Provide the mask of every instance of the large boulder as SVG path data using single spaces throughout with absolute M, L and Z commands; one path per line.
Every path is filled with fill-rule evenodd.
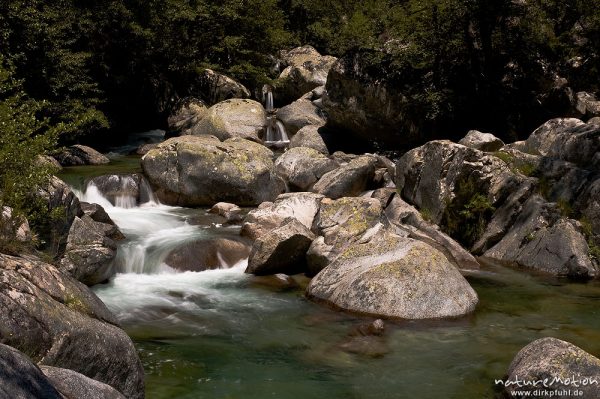
M 256 209 L 248 213 L 244 220 L 242 227 L 241 234 L 254 240 L 274 229 L 281 226 L 287 218 L 291 217 L 296 219 L 306 227 L 311 230 L 316 214 L 319 210 L 320 203 L 324 196 L 312 193 L 298 192 L 300 193 L 288 193 L 280 195 L 273 203 L 268 202 L 263 204 Z
M 38 156 L 36 160 L 36 164 L 39 166 L 47 169 L 54 173 L 56 173 L 62 170 L 63 169 L 59 162 L 53 157 L 49 155 L 38 155 Z
M 468 147 L 480 150 L 486 152 L 492 152 L 497 151 L 505 145 L 503 141 L 490 133 L 483 133 L 476 130 L 470 130 L 464 138 L 459 141 L 459 143 Z
M 560 397 L 561 392 L 576 390 L 582 392 L 578 396 L 584 398 L 596 398 L 600 396 L 600 359 L 586 352 L 582 349 L 568 342 L 553 338 L 547 337 L 532 342 L 519 351 L 510 365 L 506 379 L 501 382 L 504 390 L 510 398 L 532 397 Z M 533 391 L 539 392 L 535 395 Z
M 274 83 L 274 93 L 275 101 L 281 104 L 289 103 L 297 99 L 306 93 L 326 83 L 328 74 L 330 69 L 337 59 L 331 56 L 323 56 L 319 53 L 311 46 L 303 46 L 286 51 L 281 51 L 281 65 L 284 69 Z
M 328 126 L 344 135 L 350 135 L 354 138 L 364 141 L 374 142 L 395 148 L 410 145 L 424 141 L 422 122 L 426 118 L 413 115 L 414 110 L 407 97 L 397 85 L 388 79 L 386 67 L 381 65 L 374 67 L 368 66 L 371 55 L 360 52 L 348 52 L 333 65 L 328 76 L 325 93 L 322 100 L 324 110 L 328 116 Z
M 344 245 L 359 238 L 369 230 L 375 226 L 381 221 L 382 209 L 381 202 L 376 199 L 361 197 L 345 197 L 335 200 L 326 198 L 321 201 L 319 211 L 316 216 L 313 223 L 313 230 L 324 237 L 326 243 L 330 245 Z
M 594 94 L 586 92 L 578 92 L 575 97 L 576 97 L 575 106 L 576 111 L 580 114 L 582 118 L 591 118 L 600 116 L 600 100 L 598 100 Z
M 265 275 L 283 273 L 291 275 L 306 271 L 306 253 L 312 241 L 315 237 L 313 233 L 297 219 L 291 217 L 285 220 L 283 225 L 264 234 L 257 239 L 253 244 L 246 273 L 251 273 L 257 275 Z
M 55 216 L 48 225 L 38 227 L 38 231 L 45 247 L 49 249 L 55 256 L 60 255 L 64 252 L 69 232 L 74 219 L 79 216 L 83 215 L 79 199 L 66 183 L 53 175 L 49 182 L 46 186 L 39 189 L 37 194 L 40 199 L 46 202 L 48 213 Z
M 377 158 L 369 155 L 365 155 L 356 158 L 334 170 L 323 175 L 319 181 L 313 186 L 312 191 L 333 199 L 350 196 L 356 196 L 367 190 L 374 176 L 377 162 Z
M 290 191 L 309 191 L 316 182 L 327 173 L 335 169 L 338 165 L 335 161 L 314 149 L 303 147 L 296 147 L 290 149 L 278 158 L 275 163 L 275 171 L 288 185 Z
M 326 303 L 347 311 L 381 317 L 408 319 L 430 319 L 459 317 L 473 311 L 478 301 L 477 295 L 457 269 L 451 265 L 443 254 L 427 244 L 388 232 L 372 236 L 370 240 L 349 245 L 335 260 L 312 279 L 307 289 L 307 296 L 313 300 Z
M 117 244 L 114 239 L 123 238 L 119 230 L 114 224 L 95 221 L 91 216 L 85 215 L 74 219 L 70 229 L 64 255 L 60 261 L 60 268 L 82 283 L 91 286 L 106 281 L 115 273 L 113 261 L 117 252 Z M 102 213 L 95 209 L 94 213 L 101 217 Z
M 108 158 L 91 147 L 77 144 L 66 148 L 62 151 L 54 156 L 62 167 L 63 166 L 92 165 L 97 165 L 106 164 L 110 162 Z
M 534 195 L 524 204 L 523 208 L 509 230 L 498 243 L 484 253 L 484 257 L 509 263 L 559 276 L 566 276 L 577 279 L 595 278 L 599 272 L 598 268 L 592 261 L 589 255 L 590 251 L 586 239 L 578 222 L 562 217 L 559 211 L 553 203 L 548 203 L 538 195 Z
M 273 153 L 262 145 L 243 139 L 231 139 L 221 142 L 216 138 L 209 136 L 183 136 L 167 140 L 142 158 L 142 166 L 145 174 L 152 185 L 157 188 L 156 194 L 163 203 L 186 206 L 211 206 L 219 201 L 231 202 L 243 206 L 253 206 L 273 199 L 285 189 L 283 181 L 273 173 Z
M 584 226 L 568 218 L 565 199 L 573 203 L 584 194 L 590 172 L 578 168 L 568 162 L 545 155 L 538 156 L 522 153 L 512 147 L 494 155 L 446 141 L 434 141 L 408 152 L 398 161 L 396 182 L 403 199 L 417 208 L 425 219 L 440 226 L 442 230 L 474 253 L 504 263 L 577 279 L 596 277 L 599 269 L 591 257 Z M 546 155 L 550 151 L 544 144 L 538 143 Z M 584 208 L 587 201 L 582 199 L 580 207 Z M 567 122 L 579 126 L 575 119 Z M 540 178 L 530 177 L 535 172 Z M 535 192 L 545 193 L 545 198 Z M 559 203 L 549 202 L 555 198 Z
M 41 370 L 56 389 L 67 399 L 125 399 L 125 396 L 115 389 L 106 384 L 96 381 L 72 370 L 47 366 L 41 366 Z
M 385 212 L 386 220 L 401 230 L 407 232 L 409 237 L 427 243 L 442 252 L 455 266 L 461 270 L 471 270 L 479 268 L 479 264 L 475 257 L 465 249 L 457 242 L 446 234 L 436 225 L 424 219 L 423 215 L 415 208 L 401 199 L 394 189 L 381 189 L 375 191 L 372 195 L 373 199 L 378 197 L 384 201 L 381 206 L 385 206 Z
M 84 285 L 50 265 L 34 258 L 14 257 L 0 254 L 0 306 L 3 310 L 0 314 L 0 341 L 21 351 L 40 364 L 73 370 L 95 380 L 108 384 L 129 398 L 144 398 L 144 372 L 133 343 L 126 333 L 117 326 L 117 321 L 102 302 Z
M 17 350 L 6 345 L 0 344 L 0 397 L 8 399 L 28 399 L 32 398 L 47 399 L 64 399 L 61 395 L 36 365 L 25 355 Z
M 260 142 L 260 136 L 266 123 L 266 113 L 262 105 L 256 101 L 245 99 L 231 99 L 216 104 L 210 107 L 204 117 L 196 125 L 191 128 L 192 135 L 212 135 L 223 141 L 234 137 Z
M 321 201 L 320 207 L 313 223 L 313 230 L 318 236 L 312 243 L 307 253 L 308 275 L 315 275 L 325 267 L 334 261 L 337 256 L 349 245 L 373 234 L 378 234 L 381 229 L 382 206 L 380 201 L 374 198 L 356 197 L 347 197 L 334 200 L 326 198 Z
M 164 261 L 164 263 L 173 268 L 182 271 L 191 271 L 198 272 L 208 270 L 229 268 L 241 261 L 248 258 L 250 254 L 251 246 L 249 242 L 243 239 L 237 239 L 225 237 L 218 237 L 209 239 L 200 239 L 188 242 L 170 252 Z
M 205 69 L 200 75 L 197 89 L 202 99 L 207 102 L 207 104 L 212 105 L 225 100 L 234 99 L 244 99 L 250 97 L 250 92 L 244 85 L 225 75 L 216 72 L 210 69 Z
M 515 172 L 501 159 L 487 153 L 447 141 L 433 141 L 407 152 L 396 164 L 396 185 L 403 199 L 418 209 L 430 221 L 441 226 L 443 230 L 469 248 L 481 235 L 492 211 L 523 183 L 527 178 Z
M 328 156 L 329 151 L 319 131 L 320 126 L 316 125 L 309 125 L 304 127 L 299 130 L 296 133 L 290 140 L 289 148 L 301 147 L 305 147 L 314 149 Z
M 307 126 L 315 125 L 318 126 L 323 126 L 326 122 L 322 111 L 307 99 L 302 98 L 277 110 L 276 115 L 277 117 L 284 125 L 288 134 L 292 135 L 296 134 L 299 130 Z
M 553 119 L 545 123 L 533 132 L 526 141 L 525 151 L 530 153 L 558 159 L 570 162 L 582 166 L 589 166 L 600 167 L 600 126 L 592 124 L 587 124 L 578 119 L 570 118 Z
M 209 110 L 204 103 L 200 100 L 192 98 L 187 98 L 182 101 L 174 110 L 168 118 L 168 133 L 170 136 L 187 135 L 192 134 L 192 128 L 198 124 L 200 120 L 202 120 Z

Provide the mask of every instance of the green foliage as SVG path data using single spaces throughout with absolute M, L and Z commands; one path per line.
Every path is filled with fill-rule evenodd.
M 549 201 L 550 197 L 552 190 L 553 185 L 551 181 L 547 177 L 543 176 L 538 179 L 537 188 L 537 192 L 543 197 Z
M 571 203 L 566 200 L 562 199 L 559 199 L 556 203 L 558 209 L 563 217 L 565 217 L 569 218 L 573 216 L 574 211 L 572 206 Z
M 480 192 L 480 188 L 474 180 L 469 178 L 462 178 L 457 183 L 457 187 L 455 191 L 455 197 L 447 203 L 442 219 L 441 225 L 445 232 L 454 238 L 467 248 L 470 248 L 482 234 L 487 224 L 495 209 L 487 197 Z
M 597 90 L 600 61 L 600 8 L 595 0 L 558 1 L 554 0 L 523 2 L 499 0 L 228 0 L 109 0 L 98 2 L 87 0 L 5 0 L 0 3 L 0 52 L 15 65 L 15 72 L 30 98 L 51 101 L 44 114 L 52 122 L 70 126 L 63 133 L 62 141 L 77 140 L 81 135 L 102 134 L 109 126 L 116 130 L 136 121 L 155 128 L 176 98 L 192 95 L 199 72 L 208 67 L 230 75 L 253 89 L 277 76 L 271 65 L 279 50 L 309 43 L 322 52 L 338 56 L 354 50 L 373 50 L 372 65 L 386 68 L 384 75 L 399 82 L 398 88 L 425 120 L 438 123 L 431 128 L 450 126 L 445 121 L 469 121 L 470 126 L 491 126 L 515 132 L 536 114 L 530 111 L 537 106 L 530 95 L 549 85 L 547 77 L 555 72 L 568 78 L 574 90 Z M 572 69 L 574 59 L 581 65 Z
M 422 208 L 421 210 L 420 208 L 420 213 L 423 219 L 428 222 L 433 222 L 433 217 L 431 211 L 427 208 Z
M 492 154 L 506 163 L 506 164 L 510 166 L 514 160 L 514 156 L 505 152 L 499 151 L 495 152 Z
M 522 174 L 525 176 L 532 176 L 537 173 L 537 168 L 535 164 L 527 162 L 520 164 L 517 166 L 517 170 Z
M 40 157 L 54 148 L 59 134 L 64 128 L 65 124 L 50 125 L 47 119 L 40 119 L 38 115 L 43 112 L 48 104 L 44 102 L 38 102 L 27 98 L 19 82 L 13 78 L 11 67 L 0 56 L 0 207 L 7 206 L 13 209 L 13 220 L 4 223 L 12 223 L 8 230 L 14 232 L 25 216 L 34 226 L 47 217 L 46 205 L 36 195 L 37 189 L 47 184 L 52 168 L 42 161 Z M 5 248 L 15 245 L 11 238 L 9 233 L 1 246 Z M 2 231 L 7 231 L 5 224 Z

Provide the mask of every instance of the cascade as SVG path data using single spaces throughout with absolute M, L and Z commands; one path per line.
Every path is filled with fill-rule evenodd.
M 285 128 L 282 122 L 276 118 L 276 111 L 273 105 L 273 97 L 272 88 L 266 84 L 263 88 L 263 100 L 265 103 L 265 109 L 267 113 L 267 119 L 265 128 L 264 143 L 266 146 L 278 148 L 282 148 L 289 145 L 290 141 Z

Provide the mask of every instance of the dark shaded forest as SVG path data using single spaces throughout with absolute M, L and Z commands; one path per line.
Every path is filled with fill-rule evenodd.
M 237 79 L 252 90 L 277 77 L 274 61 L 280 49 L 309 43 L 323 54 L 339 56 L 353 50 L 373 50 L 372 68 L 386 68 L 386 77 L 399 80 L 398 84 L 423 112 L 424 118 L 446 120 L 458 114 L 465 118 L 489 119 L 487 126 L 505 125 L 507 116 L 517 121 L 532 99 L 527 94 L 549 84 L 547 77 L 553 74 L 566 78 L 574 89 L 593 91 L 598 89 L 600 14 L 597 0 L 559 1 L 555 0 L 517 1 L 486 0 L 394 1 L 237 0 L 217 1 L 204 0 L 104 1 L 42 0 L 24 1 L 6 0 L 0 6 L 0 48 L 3 68 L 11 70 L 29 98 L 46 102 L 42 114 L 53 122 L 66 124 L 61 141 L 68 142 L 113 131 L 122 132 L 160 126 L 176 99 L 193 94 L 199 73 L 205 68 L 211 68 Z M 483 113 L 474 106 L 485 104 Z
M 516 139 L 550 117 L 561 116 L 569 106 L 568 91 L 598 92 L 600 61 L 600 8 L 598 0 L 526 0 L 403 0 L 372 1 L 320 0 L 109 0 L 101 2 L 86 0 L 4 0 L 0 5 L 0 179 L 3 201 L 18 210 L 30 203 L 29 194 L 49 173 L 34 160 L 60 145 L 82 142 L 101 146 L 122 138 L 129 132 L 166 126 L 167 117 L 181 98 L 198 95 L 200 74 L 207 68 L 226 74 L 246 85 L 257 99 L 262 85 L 273 81 L 280 74 L 277 65 L 279 51 L 308 43 L 320 52 L 350 60 L 357 58 L 368 81 L 383 81 L 408 103 L 406 114 L 419 128 L 433 132 L 429 137 L 450 137 L 451 133 L 473 128 L 492 130 L 505 139 Z

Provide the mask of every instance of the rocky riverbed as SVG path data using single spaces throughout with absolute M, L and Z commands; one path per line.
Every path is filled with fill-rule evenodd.
M 389 158 L 380 153 L 350 154 L 334 150 L 325 133 L 328 115 L 339 125 L 364 124 L 363 135 L 373 122 L 372 109 L 356 101 L 352 107 L 334 96 L 348 96 L 344 75 L 348 60 L 337 61 L 305 46 L 286 54 L 288 65 L 274 86 L 266 89 L 268 106 L 247 98 L 250 91 L 213 71 L 205 72 L 205 84 L 216 84 L 210 107 L 193 98 L 181 103 L 169 120 L 169 131 L 141 135 L 142 142 L 114 149 L 106 156 L 87 146 L 71 146 L 55 157 L 64 168 L 37 196 L 57 215 L 43 237 L 46 257 L 0 253 L 3 312 L 0 357 L 10 373 L 27 375 L 51 395 L 69 397 L 246 397 L 491 397 L 497 394 L 517 395 L 493 381 L 526 373 L 528 378 L 575 373 L 600 378 L 599 331 L 595 308 L 600 294 L 600 127 L 594 119 L 557 118 L 547 121 L 522 141 L 507 144 L 490 133 L 469 131 L 461 141 L 433 140 Z M 292 135 L 289 141 L 264 140 L 268 117 Z M 21 220 L 19 240 L 31 240 L 27 221 Z M 5 392 L 16 397 L 24 395 L 14 383 Z M 89 392 L 81 395 L 70 381 L 79 381 Z M 416 143 L 421 138 L 404 135 L 401 144 Z M 288 105 L 271 110 L 273 99 Z M 323 86 L 330 68 L 335 79 Z M 3 210 L 2 218 L 11 218 L 10 209 Z M 1 380 L 15 381 L 6 373 Z M 369 86 L 368 96 L 378 88 Z

